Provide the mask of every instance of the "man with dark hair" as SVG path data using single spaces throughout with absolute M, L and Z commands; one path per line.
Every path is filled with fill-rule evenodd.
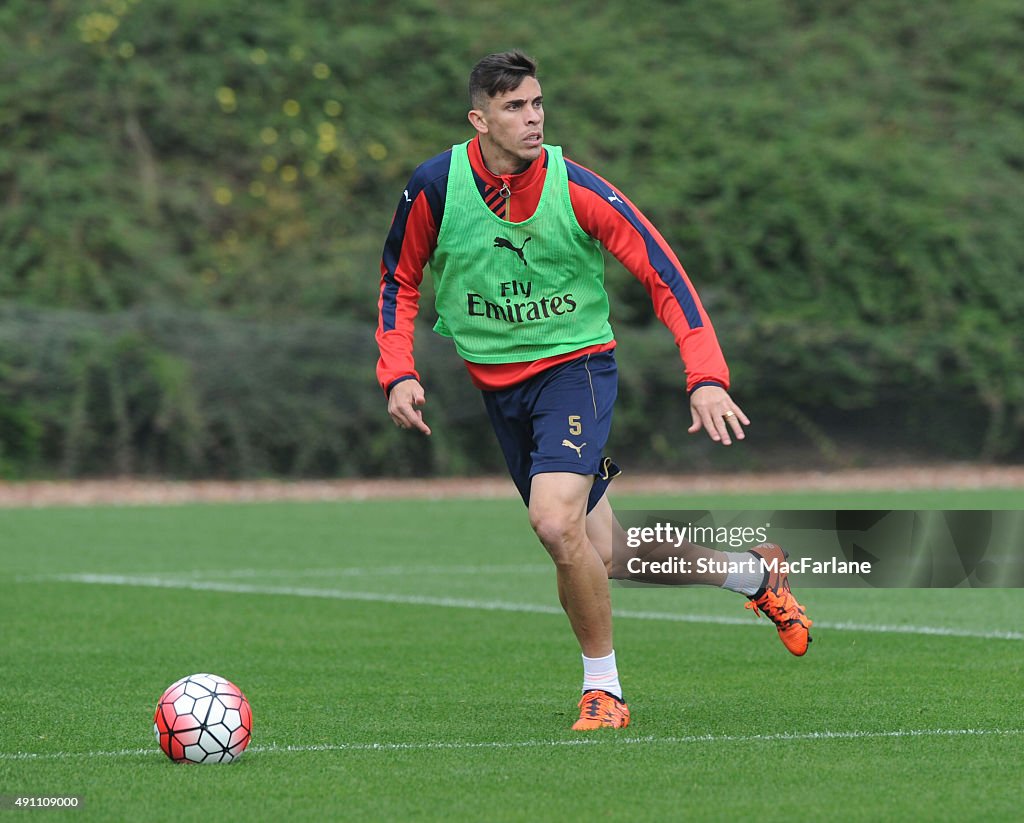
M 473 109 L 481 110 L 486 107 L 488 100 L 508 91 L 516 89 L 526 77 L 536 77 L 536 62 L 521 52 L 517 50 L 511 52 L 489 55 L 481 60 L 470 73 L 469 86 L 470 102 Z
M 544 108 L 535 62 L 518 50 L 486 56 L 471 72 L 469 121 L 477 135 L 418 166 L 400 200 L 382 255 L 377 378 L 388 399 L 388 412 L 397 426 L 431 434 L 420 409 L 426 399 L 413 358 L 414 325 L 424 269 L 429 263 L 435 286 L 438 333 L 451 338 L 479 390 L 514 482 L 528 508 L 531 526 L 555 563 L 559 597 L 583 653 L 584 681 L 577 730 L 627 726 L 629 719 L 613 650 L 609 577 L 629 577 L 621 565 L 625 536 L 604 493 L 619 469 L 603 452 L 610 429 L 617 377 L 601 246 L 605 246 L 644 286 L 659 318 L 675 336 L 686 369 L 693 433 L 704 430 L 712 440 L 727 446 L 743 437 L 748 418 L 730 396 L 728 370 L 711 323 L 678 259 L 652 224 L 620 191 L 586 168 L 564 158 L 559 147 L 543 143 Z M 785 554 L 771 543 L 741 553 L 721 552 L 688 543 L 675 553 L 694 561 L 701 557 L 717 561 L 710 572 L 680 574 L 660 582 L 714 584 L 743 594 L 775 623 L 781 640 L 795 656 L 806 653 L 811 623 L 776 564 Z

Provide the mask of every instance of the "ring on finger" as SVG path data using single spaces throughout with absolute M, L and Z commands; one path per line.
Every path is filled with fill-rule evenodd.
M 723 417 L 726 418 L 731 418 L 735 417 L 735 415 L 733 411 L 729 410 L 729 411 L 724 412 Z

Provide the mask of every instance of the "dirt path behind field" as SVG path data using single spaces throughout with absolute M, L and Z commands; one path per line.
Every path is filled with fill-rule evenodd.
M 196 502 L 322 501 L 398 498 L 439 499 L 458 497 L 483 498 L 513 498 L 517 496 L 510 480 L 502 477 L 403 480 L 261 481 L 228 482 L 216 481 L 168 481 L 131 479 L 10 483 L 0 481 L 0 508 L 62 506 L 182 504 Z M 625 475 L 615 480 L 612 487 L 619 494 L 748 493 L 816 490 L 820 491 L 1021 488 L 1024 504 L 1024 466 L 993 466 L 956 465 L 853 470 L 837 472 L 785 472 L 781 473 L 683 476 L 655 475 Z

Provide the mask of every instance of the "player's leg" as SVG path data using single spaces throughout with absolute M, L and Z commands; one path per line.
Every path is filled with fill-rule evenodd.
M 776 626 L 781 641 L 792 654 L 802 657 L 811 641 L 809 630 L 813 624 L 805 610 L 792 593 L 787 573 L 778 566 L 788 556 L 778 545 L 767 543 L 758 545 L 745 552 L 723 552 L 685 541 L 679 544 L 651 542 L 635 548 L 628 547 L 626 534 L 605 496 L 588 517 L 588 532 L 611 577 L 667 585 L 712 585 L 742 594 L 748 598 L 746 607 L 765 614 Z M 671 558 L 683 560 L 688 571 L 648 573 L 629 571 L 630 558 L 646 561 L 663 562 Z
M 629 549 L 626 541 L 627 535 L 617 518 L 607 496 L 603 496 L 588 515 L 587 522 L 588 534 L 606 568 L 609 577 L 613 579 L 626 579 L 672 585 L 703 585 L 722 586 L 726 581 L 727 574 L 721 570 L 731 558 L 730 554 L 690 543 L 684 543 L 678 547 L 673 544 L 648 543 L 637 549 Z M 688 560 L 691 571 L 683 573 L 650 575 L 631 574 L 625 565 L 631 556 L 650 561 L 679 557 Z M 703 559 L 705 563 L 698 563 L 697 559 Z
M 685 541 L 678 543 L 649 541 L 631 549 L 626 542 L 626 535 L 609 503 L 608 515 L 613 525 L 611 532 L 613 536 L 609 577 L 618 579 L 667 585 L 707 585 L 725 588 L 750 595 L 759 588 L 762 578 L 759 563 L 747 552 L 726 552 Z M 664 562 L 678 558 L 686 563 L 675 564 L 679 570 L 670 572 L 632 571 L 628 562 L 631 559 L 668 565 Z M 750 572 L 737 572 L 730 576 L 728 568 L 739 568 Z
M 623 698 L 612 641 L 612 614 L 607 571 L 604 561 L 588 535 L 590 519 L 586 512 L 593 476 L 564 472 L 543 472 L 533 477 L 529 508 L 531 525 L 555 564 L 559 598 L 581 648 L 584 671 L 583 694 L 579 702 L 580 716 L 572 728 L 581 731 L 603 728 L 623 728 L 631 722 L 629 710 Z
M 533 475 L 529 511 L 531 525 L 555 564 L 559 597 L 584 655 L 592 658 L 605 657 L 612 652 L 612 622 L 607 570 L 602 559 L 587 534 L 587 501 L 594 476 L 563 472 L 547 472 Z
M 531 455 L 533 480 L 529 501 L 531 524 L 556 565 L 560 599 L 581 647 L 584 675 L 580 717 L 572 728 L 579 730 L 627 726 L 630 712 L 624 702 L 612 642 L 611 605 L 606 564 L 589 536 L 589 514 L 603 497 L 609 482 L 619 469 L 602 454 L 610 429 L 617 382 L 615 359 L 610 353 L 581 358 L 550 370 L 540 384 L 531 404 L 531 422 L 535 446 Z

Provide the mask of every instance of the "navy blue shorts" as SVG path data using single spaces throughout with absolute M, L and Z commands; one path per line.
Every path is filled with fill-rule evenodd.
M 619 473 L 618 467 L 603 454 L 611 426 L 613 408 L 617 393 L 617 365 L 612 351 L 586 355 L 553 367 L 511 388 L 483 393 L 485 405 L 511 475 L 525 503 L 529 505 L 531 479 L 535 474 L 549 472 L 571 472 L 595 477 L 588 503 L 588 513 L 601 500 L 611 479 Z

